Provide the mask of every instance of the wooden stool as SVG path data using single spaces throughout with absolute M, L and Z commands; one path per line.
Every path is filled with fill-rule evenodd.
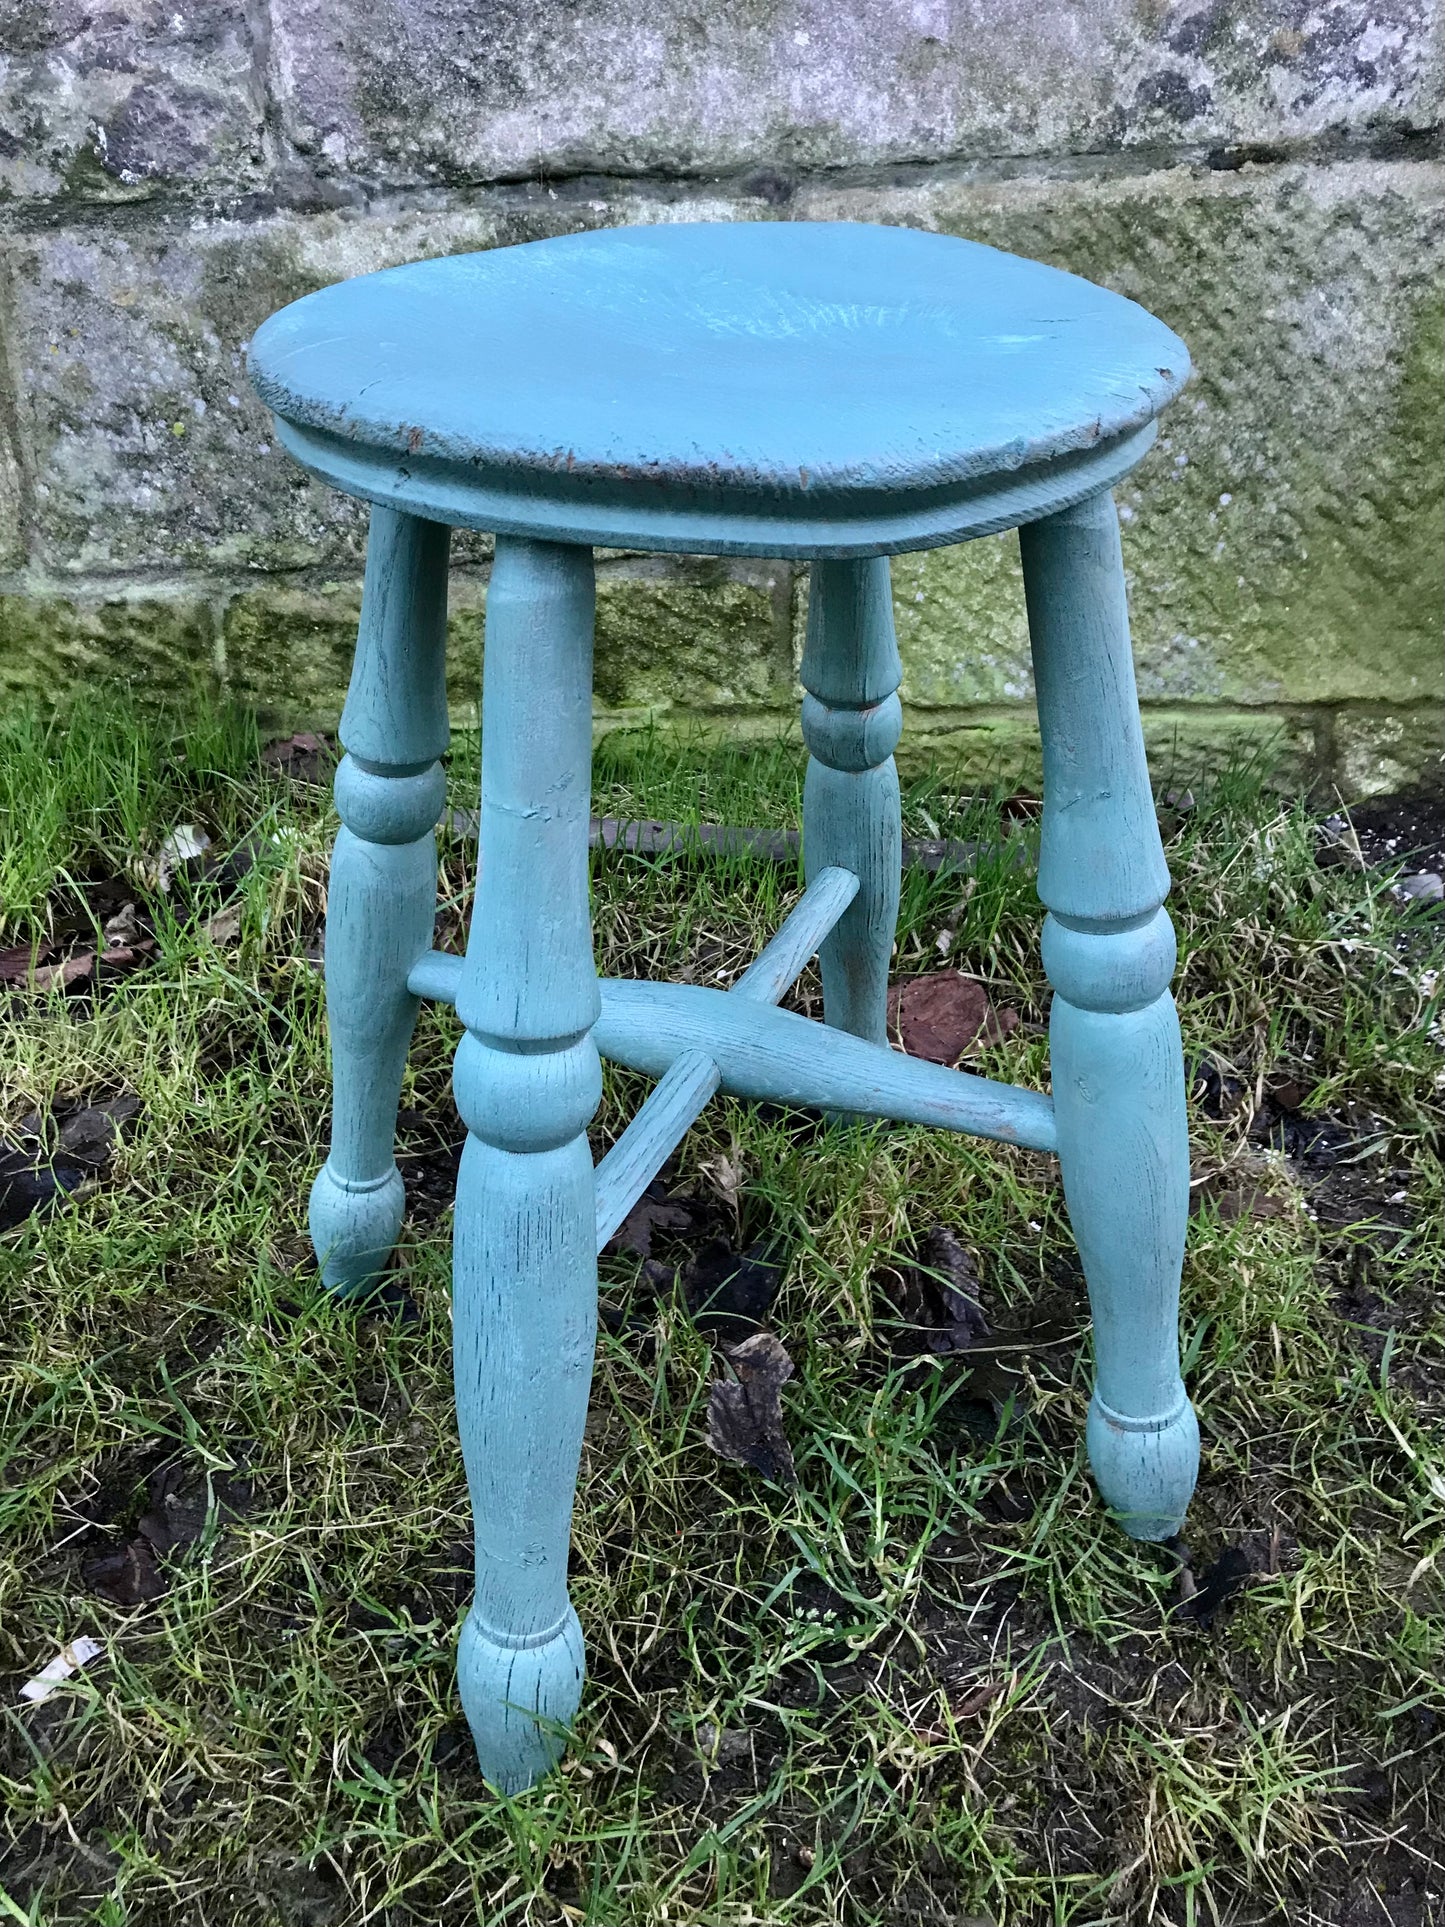
M 305 297 L 265 322 L 251 345 L 251 375 L 290 453 L 323 481 L 373 504 L 359 642 L 342 727 L 325 973 L 335 1082 L 331 1150 L 311 1193 L 310 1227 L 326 1284 L 343 1295 L 369 1287 L 387 1260 L 405 1209 L 392 1147 L 400 1085 L 419 997 L 453 1002 L 464 1025 L 454 1085 L 467 1130 L 454 1227 L 455 1388 L 476 1532 L 476 1594 L 459 1642 L 460 1689 L 485 1774 L 505 1790 L 527 1787 L 553 1763 L 582 1692 L 583 1642 L 565 1587 L 571 1511 L 594 1352 L 596 1254 L 715 1091 L 969 1131 L 1057 1155 L 1092 1303 L 1097 1375 L 1086 1436 L 1099 1492 L 1130 1535 L 1159 1540 L 1178 1530 L 1196 1478 L 1199 1433 L 1180 1377 L 1176 1315 L 1190 1176 L 1165 870 L 1137 711 L 1113 485 L 1139 462 L 1189 367 L 1183 343 L 1133 303 L 1044 266 L 957 239 L 892 227 L 768 222 L 645 227 L 579 234 L 373 273 Z M 808 558 L 812 564 L 803 682 L 805 895 L 772 943 L 730 992 L 595 977 L 587 901 L 594 545 L 655 551 Z M 886 1046 L 885 999 L 900 884 L 899 679 L 887 556 L 1019 527 L 1044 755 L 1043 958 L 1052 987 L 1053 1098 L 902 1057 Z M 447 720 L 444 653 L 449 527 L 496 534 L 485 625 L 480 882 L 466 960 L 431 950 Z M 659 1079 L 628 1131 L 594 1171 L 585 1131 L 601 1097 L 599 1053 Z M 775 1004 L 820 947 L 828 1031 Z

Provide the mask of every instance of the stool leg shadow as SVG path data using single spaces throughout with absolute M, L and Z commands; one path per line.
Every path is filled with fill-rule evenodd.
M 1162 905 L 1169 887 L 1139 723 L 1116 510 L 1107 492 L 1020 530 L 1043 748 L 1045 800 L 1038 888 L 1046 907 L 1043 960 L 1055 993 L 1050 1025 L 1054 1103 L 1065 1194 L 1090 1293 L 1097 1375 L 1086 1432 L 1098 1490 L 1127 1533 L 1140 1540 L 1163 1540 L 1179 1531 L 1196 1481 L 1200 1435 L 1179 1374 L 1179 1285 L 1188 1209 L 1189 1156 L 1180 1032 L 1169 987 L 1175 960 L 1174 933 Z
M 860 560 L 815 560 L 811 566 L 807 634 L 801 673 L 805 691 L 801 724 L 810 755 L 804 789 L 804 860 L 808 881 L 830 865 L 844 868 L 859 876 L 859 893 L 820 948 L 826 1023 L 876 1043 L 887 1043 L 887 989 L 900 895 L 902 846 L 899 787 L 893 754 L 901 733 L 900 662 L 894 630 L 888 560 L 880 557 Z
M 454 1359 L 457 1414 L 475 1521 L 476 1593 L 459 1641 L 459 1686 L 484 1775 L 508 1793 L 529 1787 L 554 1764 L 580 1700 L 584 1670 L 582 1637 L 566 1586 L 572 1507 L 593 1364 L 597 1291 L 595 1183 L 586 1127 L 601 1098 L 601 1063 L 590 1033 L 601 1009 L 590 941 L 588 872 L 593 566 L 587 549 L 498 536 L 487 600 L 483 716 L 480 882 L 456 1008 L 466 1030 L 455 1060 L 455 1091 L 468 1136 L 460 1170 L 454 1228 Z
M 436 891 L 435 825 L 444 804 L 445 781 L 439 758 L 449 743 L 445 697 L 445 636 L 448 529 L 379 507 L 373 510 L 356 658 L 340 731 L 347 753 L 336 772 L 335 795 L 342 822 L 330 869 L 326 939 L 326 990 L 333 1079 L 332 1131 L 328 1158 L 312 1185 L 308 1226 L 326 1287 L 341 1297 L 361 1294 L 376 1283 L 395 1243 L 404 1213 L 404 1189 L 394 1156 L 396 1111 L 418 1004 L 407 988 L 408 971 L 431 943 Z

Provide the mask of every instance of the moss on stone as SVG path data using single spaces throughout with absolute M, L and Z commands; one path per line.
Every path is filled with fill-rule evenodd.
M 646 707 L 657 712 L 791 706 L 791 669 L 786 623 L 787 571 L 780 567 L 774 576 L 740 580 L 722 566 L 702 564 L 693 579 L 680 579 L 667 570 L 652 576 L 603 576 L 599 579 L 594 687 L 598 702 L 606 708 Z
M 1254 758 L 1270 780 L 1284 788 L 1306 787 L 1321 777 L 1320 738 L 1325 719 L 1309 712 L 1205 712 L 1182 705 L 1143 709 L 1145 748 L 1155 784 L 1164 787 L 1198 782 L 1245 759 Z M 959 780 L 983 784 L 998 782 L 1038 790 L 1043 779 L 1037 723 L 1030 711 L 989 708 L 951 710 L 905 707 L 905 728 L 896 757 L 906 775 L 942 770 Z
M 1418 785 L 1445 790 L 1445 711 L 1434 703 L 1403 709 L 1345 708 L 1332 718 L 1331 775 L 1343 794 L 1351 799 L 1398 792 Z
M 1445 170 L 1432 165 L 1358 163 L 1325 168 L 1281 167 L 1210 176 L 1188 168 L 1110 181 L 1036 181 L 810 193 L 806 213 L 909 221 L 1033 255 L 1110 285 L 1156 311 L 1189 341 L 1197 370 L 1192 385 L 1164 419 L 1159 446 L 1119 492 L 1141 694 L 1147 699 L 1249 706 L 1354 701 L 1412 703 L 1445 695 L 1441 645 L 1445 540 L 1445 370 L 1441 360 L 1439 279 L 1445 226 Z M 915 701 L 995 700 L 1003 684 L 1022 687 L 1026 638 L 1015 570 L 986 544 L 912 559 L 897 566 L 899 627 Z
M 97 600 L 0 594 L 0 698 L 32 696 L 46 703 L 100 683 L 125 683 L 142 697 L 160 700 L 185 695 L 198 687 L 219 689 L 214 622 L 210 604 L 201 598 L 128 596 Z
M 361 601 L 360 584 L 353 581 L 328 585 L 320 589 L 267 587 L 238 594 L 227 607 L 223 630 L 227 689 L 255 709 L 274 726 L 334 725 L 341 712 L 351 668 Z M 476 585 L 460 577 L 451 583 L 448 623 L 448 700 L 458 721 L 475 720 L 480 695 L 481 595 Z

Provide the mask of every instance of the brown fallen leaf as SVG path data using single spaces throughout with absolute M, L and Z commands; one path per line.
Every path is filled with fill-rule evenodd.
M 78 1163 L 97 1170 L 107 1163 L 114 1149 L 118 1125 L 133 1118 L 142 1107 L 139 1096 L 129 1093 L 71 1111 L 59 1119 L 59 1143 L 63 1152 Z
M 1257 1186 L 1247 1184 L 1225 1189 L 1217 1180 L 1209 1180 L 1194 1188 L 1190 1207 L 1196 1214 L 1206 1201 L 1212 1203 L 1219 1222 L 1225 1224 L 1234 1223 L 1247 1217 L 1263 1220 L 1284 1217 L 1286 1208 L 1281 1199 Z
M 33 971 L 48 964 L 55 954 L 55 946 L 47 941 L 36 944 L 24 944 L 0 950 L 0 983 L 28 985 Z
M 719 1152 L 715 1156 L 700 1163 L 699 1168 L 721 1200 L 735 1212 L 738 1208 L 739 1195 L 743 1180 L 743 1166 L 735 1141 L 727 1153 Z
M 85 1564 L 81 1574 L 92 1590 L 122 1606 L 150 1603 L 164 1596 L 171 1583 L 159 1560 L 187 1549 L 200 1540 L 213 1519 L 220 1527 L 239 1519 L 252 1504 L 253 1487 L 245 1475 L 211 1472 L 183 1462 L 165 1467 L 147 1482 L 147 1509 L 139 1520 L 134 1534 L 125 1544 Z
M 113 947 L 97 954 L 95 961 L 97 974 L 106 977 L 134 969 L 148 961 L 155 949 L 155 939 L 143 937 L 133 944 Z
M 335 749 L 326 739 L 310 732 L 298 732 L 267 744 L 260 753 L 262 762 L 296 781 L 318 785 L 329 781 L 337 760 Z
M 766 1319 L 779 1288 L 783 1267 L 768 1255 L 767 1247 L 759 1242 L 739 1255 L 724 1238 L 709 1240 L 684 1267 L 682 1274 L 684 1295 L 695 1326 L 714 1334 L 725 1346 L 746 1340 Z
M 707 1443 L 722 1458 L 751 1467 L 768 1480 L 786 1486 L 796 1485 L 796 1469 L 782 1423 L 781 1387 L 793 1373 L 793 1363 L 776 1335 L 761 1331 L 723 1354 L 735 1377 L 715 1380 L 710 1386 L 707 1419 Z
M 1007 1682 L 1001 1679 L 984 1680 L 951 1704 L 951 1709 L 955 1719 L 960 1721 L 976 1717 L 987 1709 L 1005 1690 Z
M 91 1590 L 123 1607 L 152 1602 L 163 1596 L 168 1588 L 151 1547 L 143 1537 L 137 1537 L 113 1551 L 85 1564 L 81 1575 Z
M 53 1115 L 31 1112 L 13 1128 L 14 1143 L 0 1142 L 0 1229 L 11 1229 L 38 1211 L 86 1192 L 109 1160 L 115 1142 L 116 1126 L 136 1113 L 141 1101 L 130 1094 L 94 1105 L 56 1111 Z
M 901 1356 L 946 1355 L 966 1351 L 990 1332 L 979 1302 L 979 1276 L 974 1258 L 947 1227 L 934 1227 L 921 1239 L 915 1264 L 878 1274 L 886 1294 L 893 1300 L 902 1327 L 893 1334 L 891 1349 Z
M 219 912 L 210 918 L 204 926 L 204 933 L 211 942 L 220 948 L 238 942 L 241 926 L 241 911 L 239 906 L 233 906 Z
M 34 973 L 34 986 L 37 991 L 48 991 L 54 988 L 66 988 L 90 978 L 94 971 L 96 958 L 94 951 L 83 951 L 38 970 Z
M 1253 1574 L 1254 1568 L 1246 1551 L 1240 1546 L 1227 1546 L 1204 1575 L 1202 1581 L 1196 1581 L 1187 1558 L 1181 1558 L 1179 1575 L 1180 1597 L 1174 1608 L 1176 1617 L 1192 1620 L 1202 1628 L 1208 1629 L 1221 1608 L 1231 1600 Z
M 201 1538 L 212 1515 L 221 1526 L 240 1518 L 252 1503 L 253 1489 L 247 1478 L 221 1473 L 207 1474 L 183 1463 L 163 1469 L 148 1481 L 148 1508 L 138 1522 L 138 1530 L 156 1553 L 164 1555 L 187 1548 Z
M 140 941 L 142 934 L 138 924 L 136 906 L 133 901 L 128 901 L 102 926 L 107 952 L 134 946 Z
M 1018 1025 L 1018 1013 L 1010 1008 L 994 1009 L 982 984 L 956 970 L 938 970 L 908 979 L 891 987 L 888 999 L 889 1032 L 907 1054 L 931 1062 L 952 1066 L 973 1044 L 986 1045 L 998 1042 Z
M 630 1251 L 645 1259 L 651 1256 L 652 1233 L 656 1230 L 686 1231 L 693 1224 L 693 1214 L 687 1206 L 671 1199 L 660 1183 L 654 1181 L 631 1209 L 608 1243 L 607 1250 Z
M 1282 1111 L 1293 1113 L 1298 1111 L 1308 1095 L 1306 1088 L 1299 1080 L 1287 1074 L 1281 1074 L 1265 1080 L 1265 1091 Z

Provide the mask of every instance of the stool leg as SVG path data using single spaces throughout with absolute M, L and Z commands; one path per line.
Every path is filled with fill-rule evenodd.
M 457 1414 L 476 1525 L 476 1596 L 462 1632 L 458 1660 L 460 1690 L 484 1774 L 507 1792 L 528 1787 L 554 1763 L 580 1698 L 584 1664 L 580 1629 L 566 1590 L 571 1512 L 593 1361 L 596 1313 L 595 1181 L 585 1128 L 602 1095 L 600 1062 L 590 1034 L 601 1007 L 591 951 L 588 890 L 594 565 L 587 549 L 499 536 L 487 599 L 484 677 L 480 883 L 456 1011 L 467 1029 L 456 1056 L 455 1093 L 469 1133 L 461 1164 L 454 1227 L 454 1355 Z
M 325 1285 L 338 1295 L 349 1296 L 376 1282 L 394 1244 L 404 1213 L 404 1189 L 394 1158 L 395 1114 L 418 1004 L 407 988 L 408 971 L 432 941 L 436 885 L 435 825 L 444 803 L 446 781 L 438 759 L 448 744 L 444 662 L 449 529 L 377 506 L 372 513 L 358 646 L 340 731 L 347 752 L 336 773 L 335 796 L 342 823 L 331 860 L 326 939 L 326 992 L 333 1076 L 332 1134 L 329 1154 L 312 1187 L 308 1224 Z
M 1195 1484 L 1199 1432 L 1179 1374 L 1178 1290 L 1188 1207 L 1189 1157 L 1179 1028 L 1169 985 L 1175 961 L 1174 929 L 1161 906 L 1170 886 L 1153 805 L 1138 714 L 1117 517 L 1111 495 L 1104 494 L 1020 530 L 1043 748 L 1045 797 L 1038 890 L 1047 907 L 1042 954 L 1054 992 L 1051 1020 L 1053 1086 L 1063 1183 L 1090 1293 L 1095 1336 L 1096 1382 L 1088 1420 L 1089 1453 L 1100 1492 L 1130 1536 L 1157 1541 L 1178 1531 Z
M 806 640 L 801 673 L 806 693 L 802 709 L 803 734 L 810 752 L 804 792 L 804 858 L 807 878 L 831 864 L 851 870 L 861 879 L 858 895 L 823 944 L 820 954 L 826 1022 L 873 1042 L 887 1043 L 887 989 L 900 893 L 901 829 L 898 780 L 892 754 L 901 734 L 900 663 L 894 632 L 888 559 L 859 560 L 819 560 L 812 563 Z

